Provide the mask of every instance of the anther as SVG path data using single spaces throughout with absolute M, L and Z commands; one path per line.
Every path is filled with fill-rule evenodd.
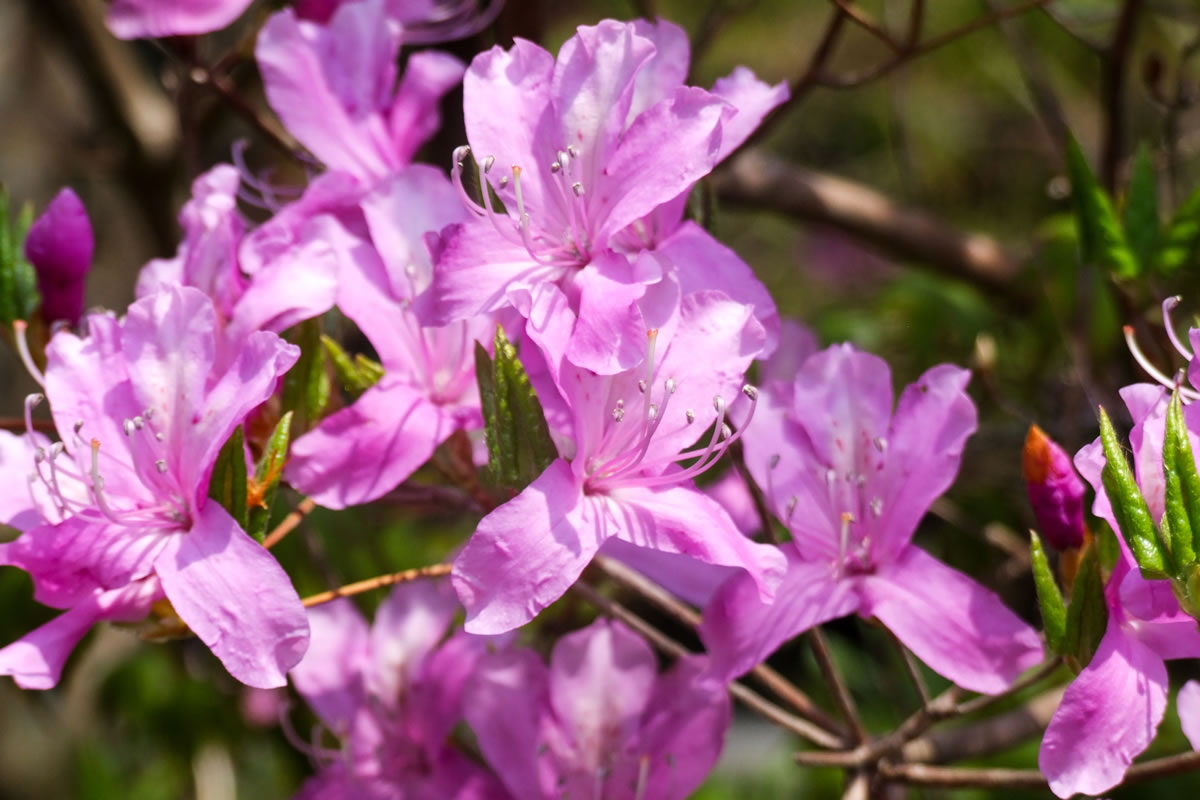
M 758 396 L 758 392 L 757 388 L 749 384 L 745 384 L 741 390 L 745 396 L 752 400 L 757 400 Z
M 578 150 L 572 145 L 567 146 L 567 153 L 573 158 L 578 158 Z
M 84 420 L 80 419 L 75 422 L 73 426 L 73 432 L 78 435 L 84 425 Z
M 39 464 L 45 461 L 46 457 L 46 452 L 44 448 L 39 446 L 35 449 L 34 456 L 35 463 Z
M 142 416 L 146 421 L 152 420 L 153 416 L 153 408 L 148 407 L 142 412 Z
M 883 500 L 879 497 L 874 497 L 869 504 L 870 509 L 873 515 L 878 518 L 882 515 L 883 505 Z
M 773 470 L 777 468 L 781 460 L 781 455 L 777 453 L 770 458 L 769 463 L 769 469 Z
M 676 383 L 673 378 L 668 378 L 665 382 L 665 390 L 670 394 L 674 394 L 676 390 Z
M 728 424 L 723 423 L 721 427 L 721 438 L 726 439 L 732 436 L 732 430 Z
M 887 439 L 883 437 L 875 437 L 872 441 L 876 449 L 881 453 L 885 453 L 887 449 L 888 443 Z
M 452 156 L 454 162 L 460 167 L 462 167 L 467 157 L 469 157 L 471 151 L 469 145 L 463 145 L 454 149 Z
M 501 177 L 498 184 L 500 189 L 506 188 L 509 182 L 509 177 L 506 175 Z
M 647 413 L 647 420 L 653 421 L 657 417 L 658 411 L 658 404 L 651 403 L 648 408 Z
M 612 414 L 612 418 L 617 422 L 622 422 L 625 413 L 623 408 L 619 405 L 613 409 Z
M 696 416 L 694 410 L 690 408 L 685 410 L 685 416 L 688 424 L 691 424 L 695 422 Z
M 584 194 L 584 188 L 581 182 L 576 182 L 572 184 L 572 190 L 576 197 L 582 197 Z
M 164 432 L 157 432 L 154 434 L 156 441 L 163 442 L 165 438 Z
M 646 390 L 646 381 L 643 379 L 639 379 L 638 384 L 638 388 L 640 393 L 644 394 Z
M 135 416 L 132 421 L 135 429 L 139 430 L 143 429 L 145 422 L 144 418 L 140 416 Z
M 723 412 L 725 406 L 725 402 L 721 396 L 717 395 L 713 397 L 713 405 L 716 412 L 721 413 Z
M 123 431 L 127 437 L 131 437 L 134 431 L 134 422 L 130 419 L 125 419 L 122 423 Z
M 495 163 L 495 159 L 494 155 L 490 155 L 485 158 L 482 167 L 485 174 L 489 173 Z
M 156 470 L 161 473 L 166 473 L 168 468 L 166 460 L 159 459 L 155 461 Z
M 558 161 L 553 161 L 550 166 L 552 174 L 556 174 L 561 171 L 562 167 L 561 163 Z

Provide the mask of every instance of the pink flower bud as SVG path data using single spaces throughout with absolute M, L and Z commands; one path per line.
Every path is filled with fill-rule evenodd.
M 1047 542 L 1058 551 L 1079 547 L 1083 541 L 1085 527 L 1082 508 L 1085 485 L 1074 469 L 1068 454 L 1036 425 L 1031 425 L 1023 449 L 1023 474 L 1027 484 L 1029 497 L 1040 531 Z
M 62 319 L 75 325 L 83 311 L 86 276 L 90 268 L 94 249 L 93 231 L 84 206 L 72 189 L 63 188 L 31 227 L 25 242 L 25 255 L 36 270 L 39 291 L 42 296 L 42 315 L 49 324 Z

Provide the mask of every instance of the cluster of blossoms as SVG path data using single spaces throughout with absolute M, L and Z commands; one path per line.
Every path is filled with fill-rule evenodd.
M 805 630 L 851 613 L 878 621 L 933 670 L 972 692 L 999 694 L 1043 658 L 1042 638 L 989 590 L 912 542 L 921 518 L 953 482 L 976 419 L 965 369 L 939 364 L 906 388 L 895 403 L 888 364 L 847 344 L 819 351 L 809 333 L 784 320 L 749 266 L 683 213 L 690 189 L 742 143 L 789 94 L 740 68 L 707 90 L 685 84 L 690 59 L 684 31 L 667 21 L 583 25 L 555 55 L 526 40 L 478 54 L 468 66 L 438 50 L 415 52 L 397 76 L 400 45 L 466 35 L 487 23 L 489 11 L 463 18 L 430 1 L 299 2 L 266 20 L 255 49 L 268 103 L 321 169 L 290 201 L 239 164 L 220 164 L 198 178 L 179 218 L 185 235 L 175 257 L 146 264 L 125 314 L 82 313 L 82 282 L 92 255 L 92 233 L 77 197 L 65 191 L 31 230 L 25 248 L 39 275 L 43 317 L 57 324 L 43 355 L 17 336 L 27 367 L 44 389 L 26 401 L 26 434 L 0 433 L 0 522 L 21 532 L 0 548 L 0 563 L 29 572 L 37 600 L 64 613 L 0 651 L 0 671 L 27 689 L 54 687 L 71 650 L 93 624 L 176 617 L 245 685 L 268 688 L 291 682 L 319 718 L 325 734 L 303 747 L 321 767 L 301 797 L 685 798 L 718 758 L 730 717 L 727 686 Z M 397 489 L 455 433 L 481 440 L 486 421 L 476 377 L 477 347 L 490 350 L 498 324 L 516 342 L 558 453 L 527 486 L 490 509 L 457 554 L 450 577 L 398 586 L 368 625 L 348 598 L 306 609 L 282 567 L 208 491 L 217 456 L 237 427 L 277 420 L 280 380 L 302 354 L 280 334 L 335 308 L 358 328 L 377 354 L 382 377 L 292 443 L 284 475 L 288 484 L 331 510 L 374 501 Z M 1067 693 L 1044 738 L 1041 767 L 1059 796 L 1110 788 L 1153 736 L 1167 704 L 1164 659 L 1200 657 L 1200 633 L 1167 589 L 1142 577 L 1124 550 L 1105 586 L 1108 632 Z M 569 591 L 598 554 L 624 562 L 705 611 L 700 632 L 707 654 L 683 658 L 662 674 L 648 644 L 624 625 L 601 621 L 558 640 L 547 662 L 509 636 Z M 1057 445 L 1033 436 L 1025 469 L 1044 530 L 1061 549 L 1083 543 L 1082 485 Z M 110 28 L 123 38 L 195 34 L 230 24 L 249 2 L 169 3 L 117 0 L 109 7 Z M 1159 518 L 1165 388 L 1127 388 L 1139 481 Z M 462 82 L 467 145 L 456 150 L 449 174 L 411 159 L 440 126 L 441 97 Z M 749 472 L 788 541 L 758 542 L 759 519 L 744 513 L 751 491 L 736 475 L 703 489 L 694 482 L 740 442 Z M 1096 515 L 1113 519 L 1099 476 L 1105 459 L 1097 443 L 1075 460 L 1096 491 Z M 476 733 L 479 759 L 467 758 L 453 732 L 464 721 Z M 272 216 L 254 226 L 238 211 L 239 200 L 266 203 Z M 48 400 L 57 441 L 35 430 L 33 410 Z M 1179 703 L 1200 704 L 1200 688 L 1188 687 Z M 759 387 L 745 381 L 757 361 Z

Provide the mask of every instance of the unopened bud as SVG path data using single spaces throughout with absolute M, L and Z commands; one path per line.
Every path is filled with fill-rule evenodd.
M 1060 551 L 1078 547 L 1083 543 L 1085 527 L 1083 512 L 1084 483 L 1075 471 L 1067 453 L 1034 424 L 1029 431 L 1024 445 L 1022 463 L 1029 497 L 1041 534 L 1051 546 Z
M 94 247 L 93 231 L 86 211 L 78 196 L 68 187 L 60 191 L 30 228 L 25 244 L 25 255 L 36 271 L 38 287 L 42 297 L 42 314 L 47 323 L 63 320 L 73 325 L 77 323 L 83 311 L 86 276 L 91 266 Z

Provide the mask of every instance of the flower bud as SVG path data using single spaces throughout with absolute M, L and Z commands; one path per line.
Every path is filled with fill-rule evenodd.
M 1031 425 L 1024 445 L 1022 463 L 1030 501 L 1041 533 L 1050 545 L 1060 551 L 1078 547 L 1083 543 L 1085 531 L 1082 503 L 1086 486 L 1075 471 L 1068 454 L 1036 425 Z
M 26 256 L 36 271 L 38 287 L 42 297 L 42 314 L 47 323 L 64 320 L 73 325 L 78 322 L 83 310 L 86 275 L 90 269 L 94 247 L 93 231 L 85 209 L 78 196 L 69 188 L 63 188 L 29 230 L 25 243 Z

